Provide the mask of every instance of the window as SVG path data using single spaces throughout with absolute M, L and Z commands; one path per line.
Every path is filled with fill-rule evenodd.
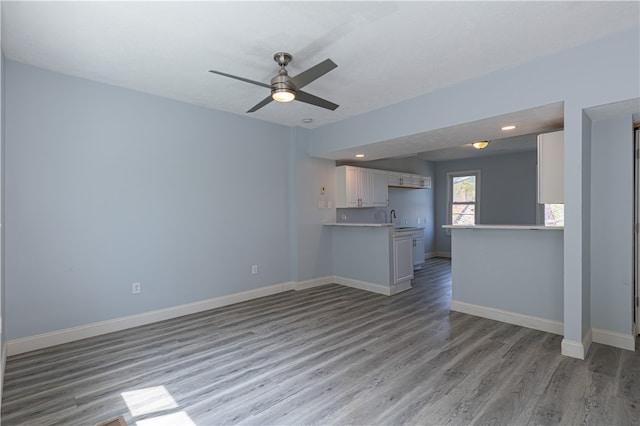
M 544 204 L 544 226 L 564 226 L 564 204 Z
M 473 171 L 469 172 L 464 172 L 448 173 L 448 188 L 449 210 L 448 215 L 449 223 L 455 225 L 473 225 L 478 222 L 479 206 L 479 197 L 480 175 L 480 171 Z

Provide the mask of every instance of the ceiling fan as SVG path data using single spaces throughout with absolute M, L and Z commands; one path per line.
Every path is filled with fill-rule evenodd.
M 300 90 L 305 86 L 337 67 L 337 66 L 330 58 L 320 63 L 293 77 L 290 77 L 286 69 L 287 64 L 292 60 L 292 55 L 285 52 L 278 52 L 274 54 L 274 59 L 280 67 L 279 74 L 271 79 L 271 84 L 264 83 L 210 69 L 210 72 L 267 88 L 271 89 L 271 95 L 267 97 L 246 112 L 249 113 L 254 112 L 268 104 L 273 100 L 280 102 L 289 102 L 295 100 L 303 102 L 331 110 L 335 110 L 339 105 Z

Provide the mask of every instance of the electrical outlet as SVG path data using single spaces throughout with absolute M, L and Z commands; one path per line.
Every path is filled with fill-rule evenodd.
M 141 283 L 139 282 L 135 282 L 133 283 L 132 284 L 132 294 L 137 294 L 141 292 Z
M 258 274 L 258 265 L 252 265 L 251 268 L 251 273 L 254 274 Z
M 417 224 L 421 224 L 421 218 L 418 217 L 417 220 Z

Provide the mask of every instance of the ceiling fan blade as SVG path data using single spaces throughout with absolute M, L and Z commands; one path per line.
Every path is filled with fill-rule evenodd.
M 261 108 L 270 103 L 273 99 L 271 95 L 270 95 L 264 99 L 249 110 L 248 109 L 247 113 L 251 113 L 256 111 Z
M 221 72 L 220 71 L 210 70 L 209 72 L 220 75 L 235 79 L 267 88 L 271 89 L 271 85 L 264 83 L 237 76 Z
M 331 110 L 335 110 L 339 105 L 336 104 L 303 91 L 297 90 L 295 100 L 307 103 L 313 105 Z
M 312 67 L 290 79 L 287 83 L 293 85 L 295 89 L 300 89 L 325 74 L 337 67 L 337 65 L 330 59 L 326 59 L 326 60 Z

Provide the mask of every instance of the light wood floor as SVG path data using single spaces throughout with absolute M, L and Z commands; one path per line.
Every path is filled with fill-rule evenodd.
M 390 297 L 335 285 L 275 295 L 262 299 L 8 358 L 2 405 L 2 425 L 92 425 L 123 415 L 129 425 L 158 425 L 153 420 L 164 420 L 168 425 L 275 424 L 443 425 L 448 424 L 567 424 L 640 425 L 640 354 L 594 344 L 585 361 L 560 356 L 560 336 L 448 311 L 450 296 L 450 262 L 445 259 L 432 259 L 417 275 L 412 290 Z M 137 396 L 137 405 L 130 401 Z

